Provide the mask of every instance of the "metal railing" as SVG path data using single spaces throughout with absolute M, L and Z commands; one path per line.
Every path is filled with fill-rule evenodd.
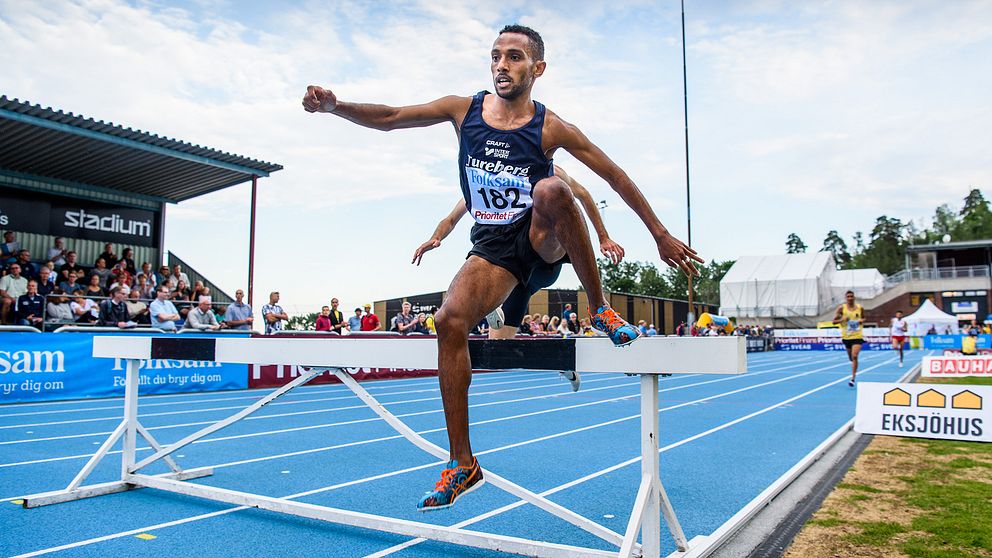
M 921 268 L 901 271 L 889 276 L 885 278 L 885 287 L 889 288 L 907 281 L 918 280 L 933 280 L 967 278 L 983 278 L 992 277 L 989 266 L 957 266 L 951 267 Z
M 90 322 L 79 322 L 77 317 L 70 320 L 58 319 L 48 319 L 48 300 L 53 299 L 66 298 L 66 304 L 78 297 L 66 294 L 59 295 L 50 294 L 45 296 L 46 302 L 43 307 L 42 312 L 43 323 L 46 331 L 50 328 L 56 328 L 53 332 L 86 331 L 122 331 L 121 328 L 101 326 L 98 321 Z M 223 313 L 216 310 L 224 310 L 229 304 L 221 302 L 212 302 L 211 306 L 217 316 L 218 322 L 222 321 Z M 136 326 L 127 329 L 149 330 L 153 332 L 165 332 L 167 331 L 154 327 L 149 323 L 136 323 Z M 193 309 L 198 303 L 190 301 L 172 301 L 180 312 L 185 308 Z M 133 299 L 127 298 L 124 302 L 140 302 L 149 307 L 154 300 L 145 298 Z M 81 298 L 92 300 L 98 304 L 102 301 L 112 298 L 107 296 L 92 296 L 88 295 Z M 252 333 L 254 330 L 231 329 L 231 332 Z M 190 328 L 185 328 L 195 332 L 200 331 Z M 182 326 L 176 331 L 183 331 Z M 31 327 L 29 326 L 15 326 L 19 327 Z M 223 330 L 210 330 L 214 332 Z M 186 323 L 183 318 L 181 322 Z

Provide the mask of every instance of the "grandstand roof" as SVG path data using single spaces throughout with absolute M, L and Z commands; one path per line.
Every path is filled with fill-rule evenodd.
M 992 248 L 992 239 L 984 239 L 980 240 L 961 241 L 924 245 L 912 245 L 907 247 L 907 252 L 925 252 L 949 250 L 960 250 L 980 248 Z
M 86 117 L 0 96 L 0 173 L 19 178 L 42 180 L 74 186 L 107 189 L 135 196 L 175 203 L 248 181 L 254 176 L 264 177 L 283 168 L 279 165 L 224 152 Z

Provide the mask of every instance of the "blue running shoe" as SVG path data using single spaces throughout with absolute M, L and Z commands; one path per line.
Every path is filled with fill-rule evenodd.
M 456 460 L 449 461 L 446 468 L 442 471 L 441 480 L 437 482 L 433 491 L 427 493 L 417 505 L 417 510 L 423 512 L 444 509 L 452 506 L 459 497 L 472 491 L 481 486 L 485 483 L 482 471 L 477 459 L 473 458 L 473 464 L 468 467 L 460 467 Z
M 591 325 L 598 330 L 607 334 L 613 342 L 615 346 L 627 346 L 641 336 L 638 330 L 623 319 L 608 305 L 604 305 L 598 309 L 596 314 L 590 314 L 591 320 Z

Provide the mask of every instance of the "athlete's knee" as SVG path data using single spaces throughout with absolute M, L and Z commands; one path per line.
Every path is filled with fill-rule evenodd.
M 553 176 L 541 180 L 534 186 L 532 192 L 535 208 L 552 205 L 563 204 L 574 204 L 574 197 L 571 190 L 566 183 L 559 178 Z
M 448 308 L 443 306 L 436 314 L 434 320 L 438 338 L 462 337 L 466 338 L 474 325 Z

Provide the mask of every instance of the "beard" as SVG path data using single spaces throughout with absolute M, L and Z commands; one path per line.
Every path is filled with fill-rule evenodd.
M 506 100 L 513 100 L 521 96 L 529 90 L 529 84 L 514 83 L 509 90 L 501 90 L 496 85 L 494 80 L 494 86 L 497 96 Z

